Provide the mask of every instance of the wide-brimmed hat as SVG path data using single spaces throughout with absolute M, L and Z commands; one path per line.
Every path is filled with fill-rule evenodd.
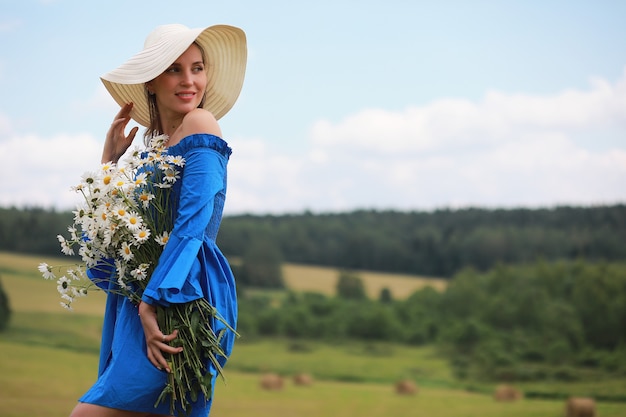
M 245 33 L 239 28 L 226 25 L 217 25 L 205 28 L 192 29 L 180 24 L 160 25 L 146 38 L 144 49 L 117 68 L 101 77 L 106 88 L 118 104 L 122 106 L 129 102 L 135 103 L 130 115 L 135 121 L 144 126 L 148 126 L 150 122 L 148 103 L 144 84 L 160 75 L 194 42 L 198 43 L 204 52 L 208 77 L 207 90 L 203 108 L 209 110 L 218 120 L 232 108 L 240 93 L 245 73 L 247 53 Z

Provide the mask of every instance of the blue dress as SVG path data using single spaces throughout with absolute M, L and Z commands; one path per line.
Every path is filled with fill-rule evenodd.
M 185 165 L 180 172 L 181 178 L 174 183 L 171 200 L 174 217 L 174 227 L 143 296 L 143 301 L 153 304 L 183 303 L 204 297 L 214 306 L 225 321 L 235 328 L 237 317 L 237 302 L 234 278 L 228 263 L 215 242 L 221 220 L 226 191 L 227 165 L 231 152 L 226 142 L 217 136 L 205 134 L 197 134 L 186 137 L 168 149 L 169 155 L 180 155 L 185 158 Z M 78 401 L 119 409 L 169 415 L 169 400 L 162 403 L 155 409 L 154 404 L 166 383 L 167 373 L 157 370 L 147 358 L 145 338 L 137 309 L 126 297 L 108 292 L 102 334 L 98 380 Z M 193 407 L 191 417 L 206 417 L 209 413 L 212 401 L 206 401 L 202 394 Z M 224 351 L 229 356 L 236 336 L 227 330 L 220 342 Z M 211 325 L 216 333 L 226 327 L 220 321 L 213 319 Z M 91 272 L 93 278 L 102 278 L 103 272 Z M 216 372 L 214 367 L 209 362 L 214 384 Z M 115 279 L 110 279 L 106 285 L 115 285 Z M 221 365 L 225 364 L 226 358 L 218 357 Z

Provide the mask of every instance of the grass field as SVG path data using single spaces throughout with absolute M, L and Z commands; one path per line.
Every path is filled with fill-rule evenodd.
M 425 286 L 431 286 L 436 289 L 443 290 L 447 284 L 445 279 L 386 273 L 376 273 L 368 271 L 354 271 L 362 280 L 368 296 L 373 299 L 378 299 L 382 288 L 388 288 L 395 299 L 403 299 Z M 283 273 L 287 287 L 295 291 L 307 291 L 321 293 L 327 295 L 335 295 L 339 271 L 332 268 L 286 264 L 283 268 Z
M 547 401 L 526 399 L 513 403 L 499 403 L 492 400 L 489 386 L 474 386 L 479 392 L 468 392 L 459 381 L 454 380 L 446 363 L 432 348 L 413 348 L 384 344 L 348 343 L 332 346 L 310 342 L 282 340 L 262 340 L 250 342 L 244 338 L 237 343 L 226 371 L 227 383 L 218 382 L 212 415 L 223 417 L 329 416 L 344 417 L 422 416 L 439 417 L 506 417 L 563 416 L 563 400 Z M 78 398 L 93 382 L 97 372 L 98 348 L 104 297 L 100 294 L 91 295 L 76 304 L 74 313 L 65 311 L 59 306 L 55 283 L 41 279 L 36 267 L 39 262 L 57 263 L 63 259 L 47 259 L 0 253 L 0 273 L 3 285 L 9 294 L 13 314 L 10 329 L 0 334 L 0 417 L 66 417 Z M 311 373 L 316 380 L 311 387 L 297 387 L 288 381 L 283 391 L 269 392 L 258 388 L 261 371 L 273 371 L 288 377 L 297 372 Z M 400 396 L 393 393 L 392 385 L 397 379 L 406 377 L 416 380 L 420 388 L 416 396 Z M 599 417 L 626 416 L 626 403 L 603 403 L 598 404 Z M 295 273 L 286 279 L 290 286 L 297 276 L 306 281 L 316 280 L 316 274 L 304 267 L 293 266 Z M 626 390 L 625 381 L 607 381 L 605 386 L 594 387 L 604 391 Z M 565 392 L 589 392 L 591 384 L 567 384 L 560 386 Z M 389 286 L 397 289 L 396 297 L 400 296 L 400 284 L 390 282 Z M 294 290 L 314 290 L 310 287 L 293 285 Z M 334 286 L 328 283 L 322 288 L 331 293 Z M 336 277 L 335 273 L 327 271 L 329 277 Z

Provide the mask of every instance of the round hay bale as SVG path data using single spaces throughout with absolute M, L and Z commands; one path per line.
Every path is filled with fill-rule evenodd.
M 416 395 L 418 391 L 417 385 L 412 380 L 404 379 L 399 381 L 395 385 L 395 390 L 397 394 L 404 395 Z
M 570 397 L 566 403 L 566 417 L 596 417 L 596 407 L 595 402 L 593 398 L 583 397 Z
M 497 386 L 494 392 L 494 400 L 502 402 L 511 402 L 516 401 L 522 398 L 522 394 L 519 390 L 512 386 L 507 384 L 502 384 Z
M 308 386 L 312 385 L 313 381 L 313 377 L 309 374 L 305 373 L 299 373 L 293 376 L 293 383 L 297 386 Z
M 280 390 L 283 388 L 284 382 L 283 377 L 277 374 L 273 373 L 267 373 L 262 376 L 260 382 L 260 387 L 265 390 L 273 390 L 271 391 Z

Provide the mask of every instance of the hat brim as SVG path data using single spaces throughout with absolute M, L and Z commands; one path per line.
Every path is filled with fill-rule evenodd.
M 144 49 L 118 68 L 102 76 L 101 79 L 106 88 L 117 103 L 122 106 L 130 102 L 134 104 L 130 116 L 139 124 L 147 127 L 151 123 L 145 87 L 145 83 L 152 80 L 165 71 L 194 41 L 198 43 L 205 53 L 207 72 L 207 91 L 203 107 L 212 113 L 217 120 L 223 117 L 233 106 L 240 94 L 245 74 L 247 56 L 246 37 L 244 32 L 236 27 L 225 25 L 217 25 L 202 29 L 188 29 L 167 37 L 162 41 Z

